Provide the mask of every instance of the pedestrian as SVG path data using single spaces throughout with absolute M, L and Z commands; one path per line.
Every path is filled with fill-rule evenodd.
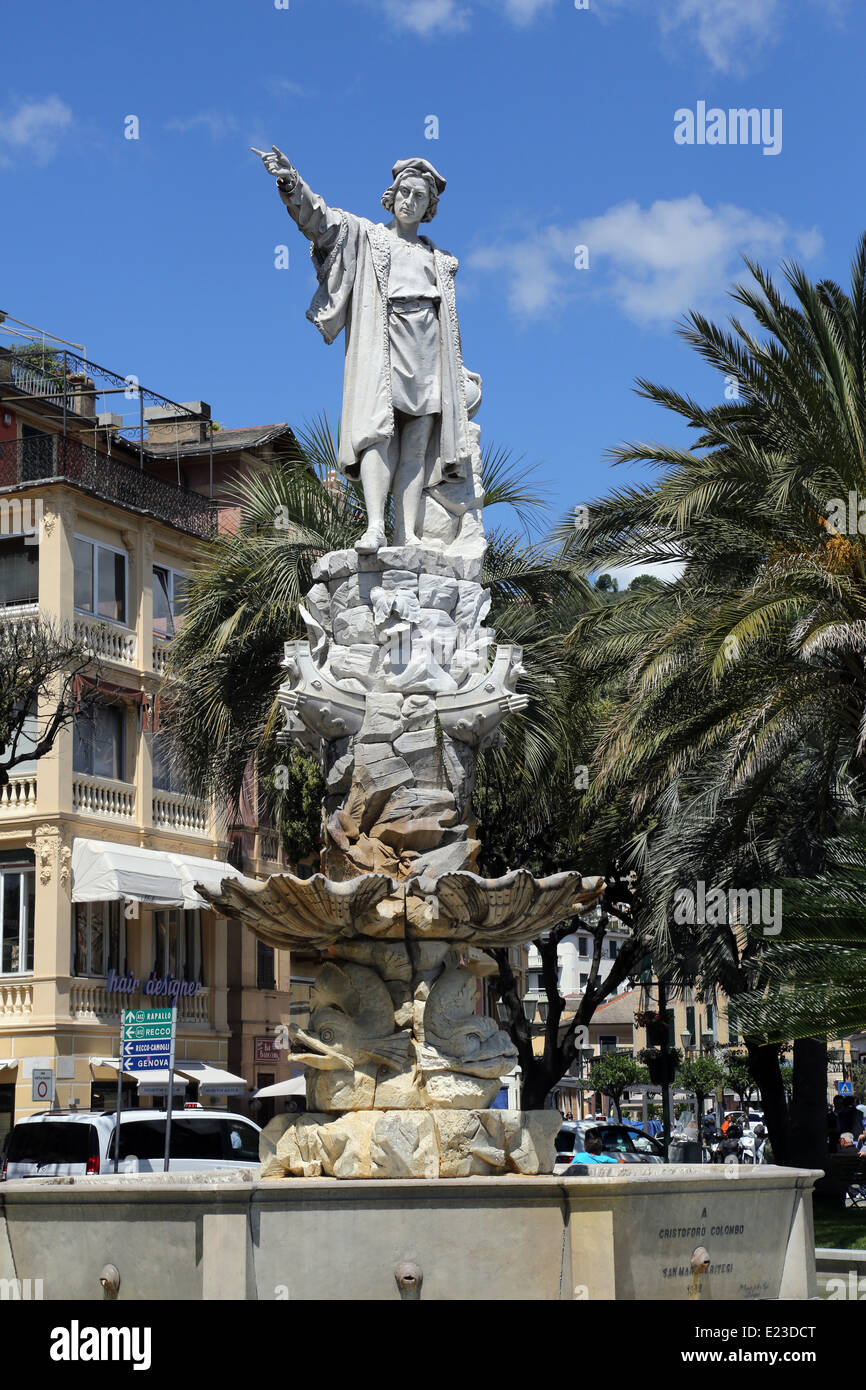
M 590 1131 L 584 1142 L 584 1149 L 574 1153 L 570 1167 L 583 1164 L 610 1163 L 618 1163 L 617 1158 L 603 1152 L 601 1137 L 597 1131 Z

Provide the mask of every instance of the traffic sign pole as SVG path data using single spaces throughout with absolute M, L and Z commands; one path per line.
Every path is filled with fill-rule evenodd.
M 174 1074 L 178 1003 L 176 995 L 171 1012 L 171 1036 L 168 1087 L 168 1105 L 166 1127 L 164 1162 L 164 1172 L 168 1172 L 170 1163 L 170 1147 L 173 1101 L 173 1080 Z
M 121 1038 L 119 1051 L 116 1111 L 116 1117 L 114 1138 L 115 1142 L 114 1159 L 114 1172 L 117 1176 L 119 1169 L 119 1156 L 122 1092 L 122 1083 L 124 1056 L 124 1040 L 127 1011 L 122 1009 L 121 1016 Z

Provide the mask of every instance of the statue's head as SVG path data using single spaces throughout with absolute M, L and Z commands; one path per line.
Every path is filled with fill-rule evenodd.
M 446 181 L 428 160 L 418 158 L 399 161 L 394 165 L 392 173 L 393 183 L 382 196 L 382 205 L 388 211 L 393 213 L 398 222 L 409 225 L 432 221 L 438 209 L 439 196 L 446 186 Z

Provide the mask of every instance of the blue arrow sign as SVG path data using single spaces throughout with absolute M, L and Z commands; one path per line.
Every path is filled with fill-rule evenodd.
M 167 1070 L 168 1056 L 162 1054 L 156 1055 L 151 1054 L 132 1057 L 124 1060 L 123 1069 L 129 1072 L 144 1072 L 158 1070 Z
M 171 1048 L 170 1042 L 155 1042 L 151 1043 L 140 1043 L 124 1046 L 123 1053 L 124 1059 L 145 1056 L 159 1055 L 168 1058 Z

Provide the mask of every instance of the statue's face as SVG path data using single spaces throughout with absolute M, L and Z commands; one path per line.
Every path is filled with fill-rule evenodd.
M 429 205 L 429 196 L 425 181 L 418 176 L 408 176 L 401 180 L 395 193 L 394 214 L 399 223 L 406 226 L 417 225 L 422 219 Z

